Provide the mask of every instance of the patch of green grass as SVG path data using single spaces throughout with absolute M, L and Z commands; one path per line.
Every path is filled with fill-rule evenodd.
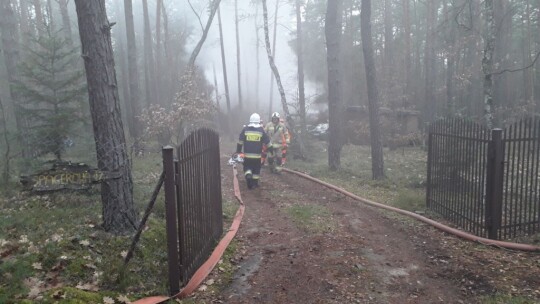
M 27 294 L 29 290 L 24 284 L 24 280 L 33 276 L 35 271 L 32 267 L 32 265 L 36 260 L 36 255 L 22 255 L 22 256 L 4 261 L 0 265 L 0 303 L 14 303 L 18 301 L 16 299 Z
M 482 298 L 481 300 L 483 304 L 532 304 L 537 303 L 535 300 L 529 299 L 523 297 L 510 295 L 503 295 L 497 294 L 499 295 L 490 296 Z
M 341 169 L 334 171 L 330 171 L 328 166 L 326 142 L 312 142 L 308 162 L 291 159 L 287 166 L 292 169 L 302 171 L 322 180 L 341 187 L 355 194 L 380 203 L 397 204 L 406 209 L 421 209 L 415 199 L 410 199 L 411 196 L 423 196 L 425 184 L 427 155 L 421 148 L 408 148 L 392 151 L 384 149 L 385 174 L 386 178 L 382 180 L 372 180 L 370 150 L 368 146 L 360 146 L 348 145 L 344 146 L 341 155 Z M 416 195 L 407 194 L 405 199 L 398 198 L 409 191 L 417 193 Z
M 222 204 L 223 212 L 223 217 L 225 221 L 232 221 L 238 209 L 238 203 L 234 201 L 234 202 L 230 200 L 224 199 Z
M 414 212 L 414 211 L 423 210 L 425 207 L 425 193 L 405 188 L 401 188 L 397 193 L 397 194 L 391 202 L 392 205 L 398 208 Z
M 331 217 L 331 213 L 326 207 L 318 205 L 292 205 L 285 209 L 286 213 L 290 216 L 295 224 L 301 229 L 311 232 L 315 233 L 319 233 L 333 229 L 333 223 L 329 220 Z

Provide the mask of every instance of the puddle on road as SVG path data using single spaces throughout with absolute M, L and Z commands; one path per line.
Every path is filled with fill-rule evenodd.
M 257 253 L 245 259 L 239 266 L 240 266 L 233 277 L 233 282 L 229 288 L 228 292 L 233 296 L 240 296 L 245 294 L 252 287 L 248 281 L 248 280 L 259 268 L 263 259 L 262 254 Z

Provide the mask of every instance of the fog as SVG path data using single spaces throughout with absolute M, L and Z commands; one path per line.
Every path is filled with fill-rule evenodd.
M 272 87 L 272 111 L 282 111 L 280 96 L 276 84 L 270 84 L 274 77 L 271 72 L 266 51 L 264 37 L 262 5 L 258 1 L 257 6 L 249 1 L 238 1 L 239 29 L 239 39 L 241 59 L 241 78 L 242 96 L 244 108 L 264 114 L 263 117 L 269 115 L 270 97 Z M 296 21 L 294 14 L 294 7 L 290 5 L 288 1 L 281 0 L 278 8 L 275 63 L 278 67 L 287 98 L 288 103 L 296 103 L 298 98 L 297 61 L 297 56 L 289 44 L 290 40 L 295 39 Z M 221 1 L 221 11 L 230 98 L 232 107 L 238 106 L 238 87 L 234 0 Z M 225 100 L 225 93 L 219 35 L 218 21 L 216 16 L 206 41 L 197 60 L 196 64 L 204 69 L 206 77 L 210 83 L 214 83 L 214 67 L 217 74 L 218 91 L 221 109 L 226 109 Z M 203 34 L 197 19 L 186 1 L 180 8 L 193 31 L 186 48 L 189 53 Z M 275 14 L 274 16 L 276 1 L 268 1 L 270 42 L 272 43 Z M 194 5 L 195 10 L 203 13 L 201 17 L 204 25 L 208 14 L 206 10 L 201 8 L 207 3 L 202 2 Z M 317 93 L 317 86 L 312 83 L 306 83 L 306 97 Z M 257 30 L 259 39 L 257 55 Z M 257 89 L 257 77 L 259 82 Z

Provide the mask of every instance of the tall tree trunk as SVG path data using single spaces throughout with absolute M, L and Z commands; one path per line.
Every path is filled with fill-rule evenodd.
M 449 28 L 447 31 L 446 42 L 447 52 L 446 85 L 446 98 L 447 110 L 449 114 L 454 115 L 455 113 L 454 87 L 453 82 L 455 70 L 455 58 L 457 57 L 456 44 L 456 25 L 454 21 L 454 14 L 451 14 L 450 9 L 446 0 L 444 2 L 444 12 Z M 452 9 L 454 8 L 452 5 Z
M 55 31 L 54 19 L 52 6 L 52 2 L 51 0 L 47 0 L 47 6 L 46 10 L 47 18 L 47 24 L 51 30 Z
M 135 232 L 137 225 L 137 216 L 133 202 L 133 185 L 124 132 L 121 119 L 111 38 L 111 25 L 107 19 L 104 0 L 75 0 L 80 36 L 88 86 L 89 99 L 96 145 L 98 165 L 99 170 L 117 175 L 119 178 L 110 178 L 103 181 L 101 185 L 101 193 L 103 208 L 103 226 L 105 230 L 115 233 Z
M 276 52 L 276 45 L 277 29 L 277 25 L 279 6 L 279 0 L 276 0 L 276 3 L 274 16 L 273 37 L 272 52 L 272 56 L 275 60 Z M 274 83 L 273 72 L 271 72 L 270 79 L 270 88 L 269 109 L 269 114 L 271 115 L 273 111 L 273 103 Z
M 210 14 L 207 20 L 202 36 L 194 49 L 191 54 L 187 65 L 188 66 L 188 70 L 193 70 L 194 65 L 197 57 L 206 39 L 216 13 L 219 8 L 219 7 L 221 0 L 214 0 L 211 4 L 210 10 Z
M 144 47 L 145 69 L 144 73 L 145 77 L 145 87 L 146 103 L 148 106 L 155 103 L 156 86 L 155 79 L 155 68 L 153 50 L 153 46 L 151 32 L 150 23 L 147 0 L 142 0 L 143 13 L 144 25 Z
M 365 65 L 369 106 L 370 126 L 371 155 L 372 159 L 372 178 L 376 180 L 384 178 L 384 164 L 379 121 L 379 96 L 377 85 L 377 81 L 373 50 L 373 45 L 371 29 L 371 0 L 362 0 L 361 15 L 361 30 L 363 53 Z
M 289 125 L 289 129 L 293 135 L 293 136 L 297 134 L 295 130 L 295 125 L 293 120 L 290 114 L 288 106 L 284 89 L 281 82 L 281 78 L 270 49 L 270 45 L 268 25 L 268 13 L 266 0 L 262 0 L 263 6 L 264 31 L 265 33 L 265 42 L 266 50 L 270 66 L 277 84 L 280 94 L 281 98 L 281 102 L 285 116 L 286 120 Z M 302 141 L 300 137 L 297 137 L 299 141 L 300 155 L 303 158 L 304 150 L 304 146 Z
M 435 61 L 434 38 L 435 19 L 437 7 L 437 0 L 431 0 L 426 3 L 427 7 L 426 18 L 426 31 L 425 54 L 425 91 L 424 104 L 426 111 L 427 109 L 426 117 L 428 121 L 433 121 L 437 110 L 437 105 L 435 99 Z
M 242 99 L 241 78 L 241 58 L 240 49 L 239 34 L 239 30 L 238 9 L 238 0 L 235 0 L 235 22 L 236 40 L 236 44 L 237 66 L 237 71 L 238 93 L 238 100 L 240 111 L 242 108 Z
M 328 1 L 325 22 L 325 33 L 327 48 L 328 87 L 329 132 L 328 155 L 328 163 L 331 170 L 336 170 L 340 168 L 340 156 L 343 143 L 342 139 L 343 135 L 342 119 L 341 81 L 340 58 L 339 59 L 341 45 L 340 47 L 342 32 L 342 0 Z
M 527 66 L 531 63 L 533 59 L 530 52 L 533 52 L 532 44 L 531 31 L 531 10 L 530 1 L 526 0 L 526 7 L 524 15 L 525 21 L 524 31 L 523 36 L 524 53 L 523 60 L 523 66 Z M 534 102 L 534 67 L 524 69 L 523 73 L 524 81 L 524 98 L 527 105 L 532 105 Z
M 405 62 L 404 67 L 405 65 L 405 73 L 404 77 L 405 83 L 403 97 L 404 95 L 402 106 L 405 108 L 410 107 L 410 101 L 412 92 L 411 77 L 411 52 L 412 54 L 411 45 L 411 32 L 410 9 L 410 0 L 402 0 L 403 10 L 404 43 L 405 47 L 404 58 Z
M 3 167 L 2 178 L 1 180 L 4 185 L 9 181 L 10 169 L 10 148 L 9 133 L 6 116 L 7 117 L 5 108 L 2 100 L 0 96 L 0 111 L 2 116 L 0 118 L 0 123 L 3 130 L 2 134 L 3 134 L 2 138 L 4 142 L 4 149 L 5 149 L 3 157 L 4 166 Z
M 259 54 L 260 48 L 260 41 L 259 32 L 258 17 L 259 9 L 258 2 L 255 2 L 256 9 L 254 27 L 255 25 L 256 43 L 256 68 L 257 72 L 256 76 L 255 95 L 255 108 L 259 108 L 259 100 L 260 96 L 259 92 L 260 82 L 260 52 Z
M 297 68 L 298 78 L 299 102 L 300 115 L 301 123 L 301 133 L 304 134 L 306 133 L 306 114 L 305 99 L 304 76 L 303 48 L 303 44 L 302 39 L 303 39 L 302 30 L 302 23 L 300 6 L 301 6 L 300 0 L 296 0 L 296 8 L 297 30 L 297 50 L 298 64 Z
M 485 3 L 486 33 L 484 51 L 482 62 L 482 69 L 484 76 L 483 86 L 484 104 L 484 117 L 486 124 L 489 129 L 493 128 L 494 124 L 494 119 L 493 115 L 494 111 L 493 94 L 493 80 L 492 76 L 493 66 L 493 56 L 495 49 L 495 45 L 496 25 L 494 21 L 494 13 L 493 0 L 485 0 L 484 5 Z
M 392 78 L 393 56 L 392 48 L 393 40 L 392 10 L 391 5 L 391 0 L 384 0 L 384 71 L 385 89 L 388 93 L 385 94 L 387 97 L 389 92 L 393 86 Z
M 42 8 L 41 4 L 41 0 L 35 0 L 33 1 L 35 16 L 35 24 L 38 34 L 38 36 L 42 36 L 43 31 L 45 23 L 44 20 Z
M 222 63 L 223 76 L 224 80 L 225 93 L 227 108 L 227 113 L 230 114 L 231 107 L 230 100 L 228 81 L 227 72 L 226 61 L 224 45 L 224 40 L 222 26 L 222 22 L 221 17 L 220 8 L 218 8 L 218 19 L 220 38 L 221 55 Z
M 30 24 L 30 19 L 28 11 L 28 4 L 27 0 L 21 0 L 19 1 L 20 11 L 20 25 L 21 39 L 21 43 L 24 47 L 28 45 L 29 37 L 31 29 Z
M 155 99 L 158 103 L 164 105 L 163 101 L 161 97 L 161 93 L 163 89 L 162 82 L 162 73 L 164 69 L 163 66 L 161 32 L 161 15 L 163 8 L 163 0 L 157 0 L 156 5 L 156 71 L 157 69 L 156 78 L 156 84 Z
M 1 45 L 8 78 L 9 88 L 9 95 L 11 103 L 8 109 L 5 110 L 14 116 L 18 133 L 18 139 L 24 159 L 30 157 L 28 148 L 26 132 L 27 131 L 25 119 L 21 114 L 19 110 L 20 94 L 15 88 L 14 84 L 18 82 L 18 73 L 17 66 L 20 61 L 20 47 L 18 39 L 18 34 L 17 21 L 12 7 L 11 0 L 0 0 L 0 24 L 0 32 L 2 41 Z
M 121 72 L 122 99 L 125 111 L 124 121 L 125 121 L 128 127 L 130 137 L 133 137 L 134 128 L 132 116 L 133 117 L 133 113 L 129 88 L 129 80 L 128 63 L 125 54 L 126 54 L 125 45 L 126 35 L 125 37 L 126 30 L 124 22 L 119 22 L 117 31 L 115 31 L 116 39 L 118 47 L 118 51 L 117 58 L 119 59 L 119 63 Z M 122 9 L 120 0 L 115 0 L 115 9 L 117 18 L 120 19 L 120 16 L 124 16 L 124 12 Z
M 68 8 L 68 0 L 59 0 L 58 3 L 59 3 L 60 11 L 62 19 L 63 32 L 65 37 L 69 44 L 70 45 L 72 45 L 73 34 L 72 31 L 70 18 Z
M 219 92 L 218 87 L 217 76 L 215 66 L 215 64 L 212 65 L 213 69 L 214 83 L 214 87 L 216 99 L 216 105 L 218 109 L 220 108 L 219 97 Z
M 132 112 L 132 116 L 128 118 L 132 120 L 130 125 L 133 125 L 133 129 L 130 133 L 133 138 L 138 139 L 141 134 L 140 123 L 136 117 L 139 117 L 141 113 L 140 94 L 139 79 L 138 62 L 134 27 L 133 12 L 132 0 L 124 0 L 124 9 L 126 29 L 128 62 L 130 95 L 131 100 L 130 101 Z

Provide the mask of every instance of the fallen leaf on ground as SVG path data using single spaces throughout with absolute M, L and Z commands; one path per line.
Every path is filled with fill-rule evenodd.
M 207 285 L 203 285 L 205 284 L 201 285 L 198 289 L 200 291 L 206 291 L 207 289 Z
M 124 295 L 119 295 L 117 298 L 118 301 L 122 303 L 129 304 L 132 302 Z
M 33 262 L 32 267 L 37 270 L 41 270 L 43 269 L 41 263 L 36 263 L 38 262 L 34 263 Z
M 113 304 L 115 303 L 114 299 L 113 299 L 109 297 L 103 297 L 103 303 L 106 304 Z

